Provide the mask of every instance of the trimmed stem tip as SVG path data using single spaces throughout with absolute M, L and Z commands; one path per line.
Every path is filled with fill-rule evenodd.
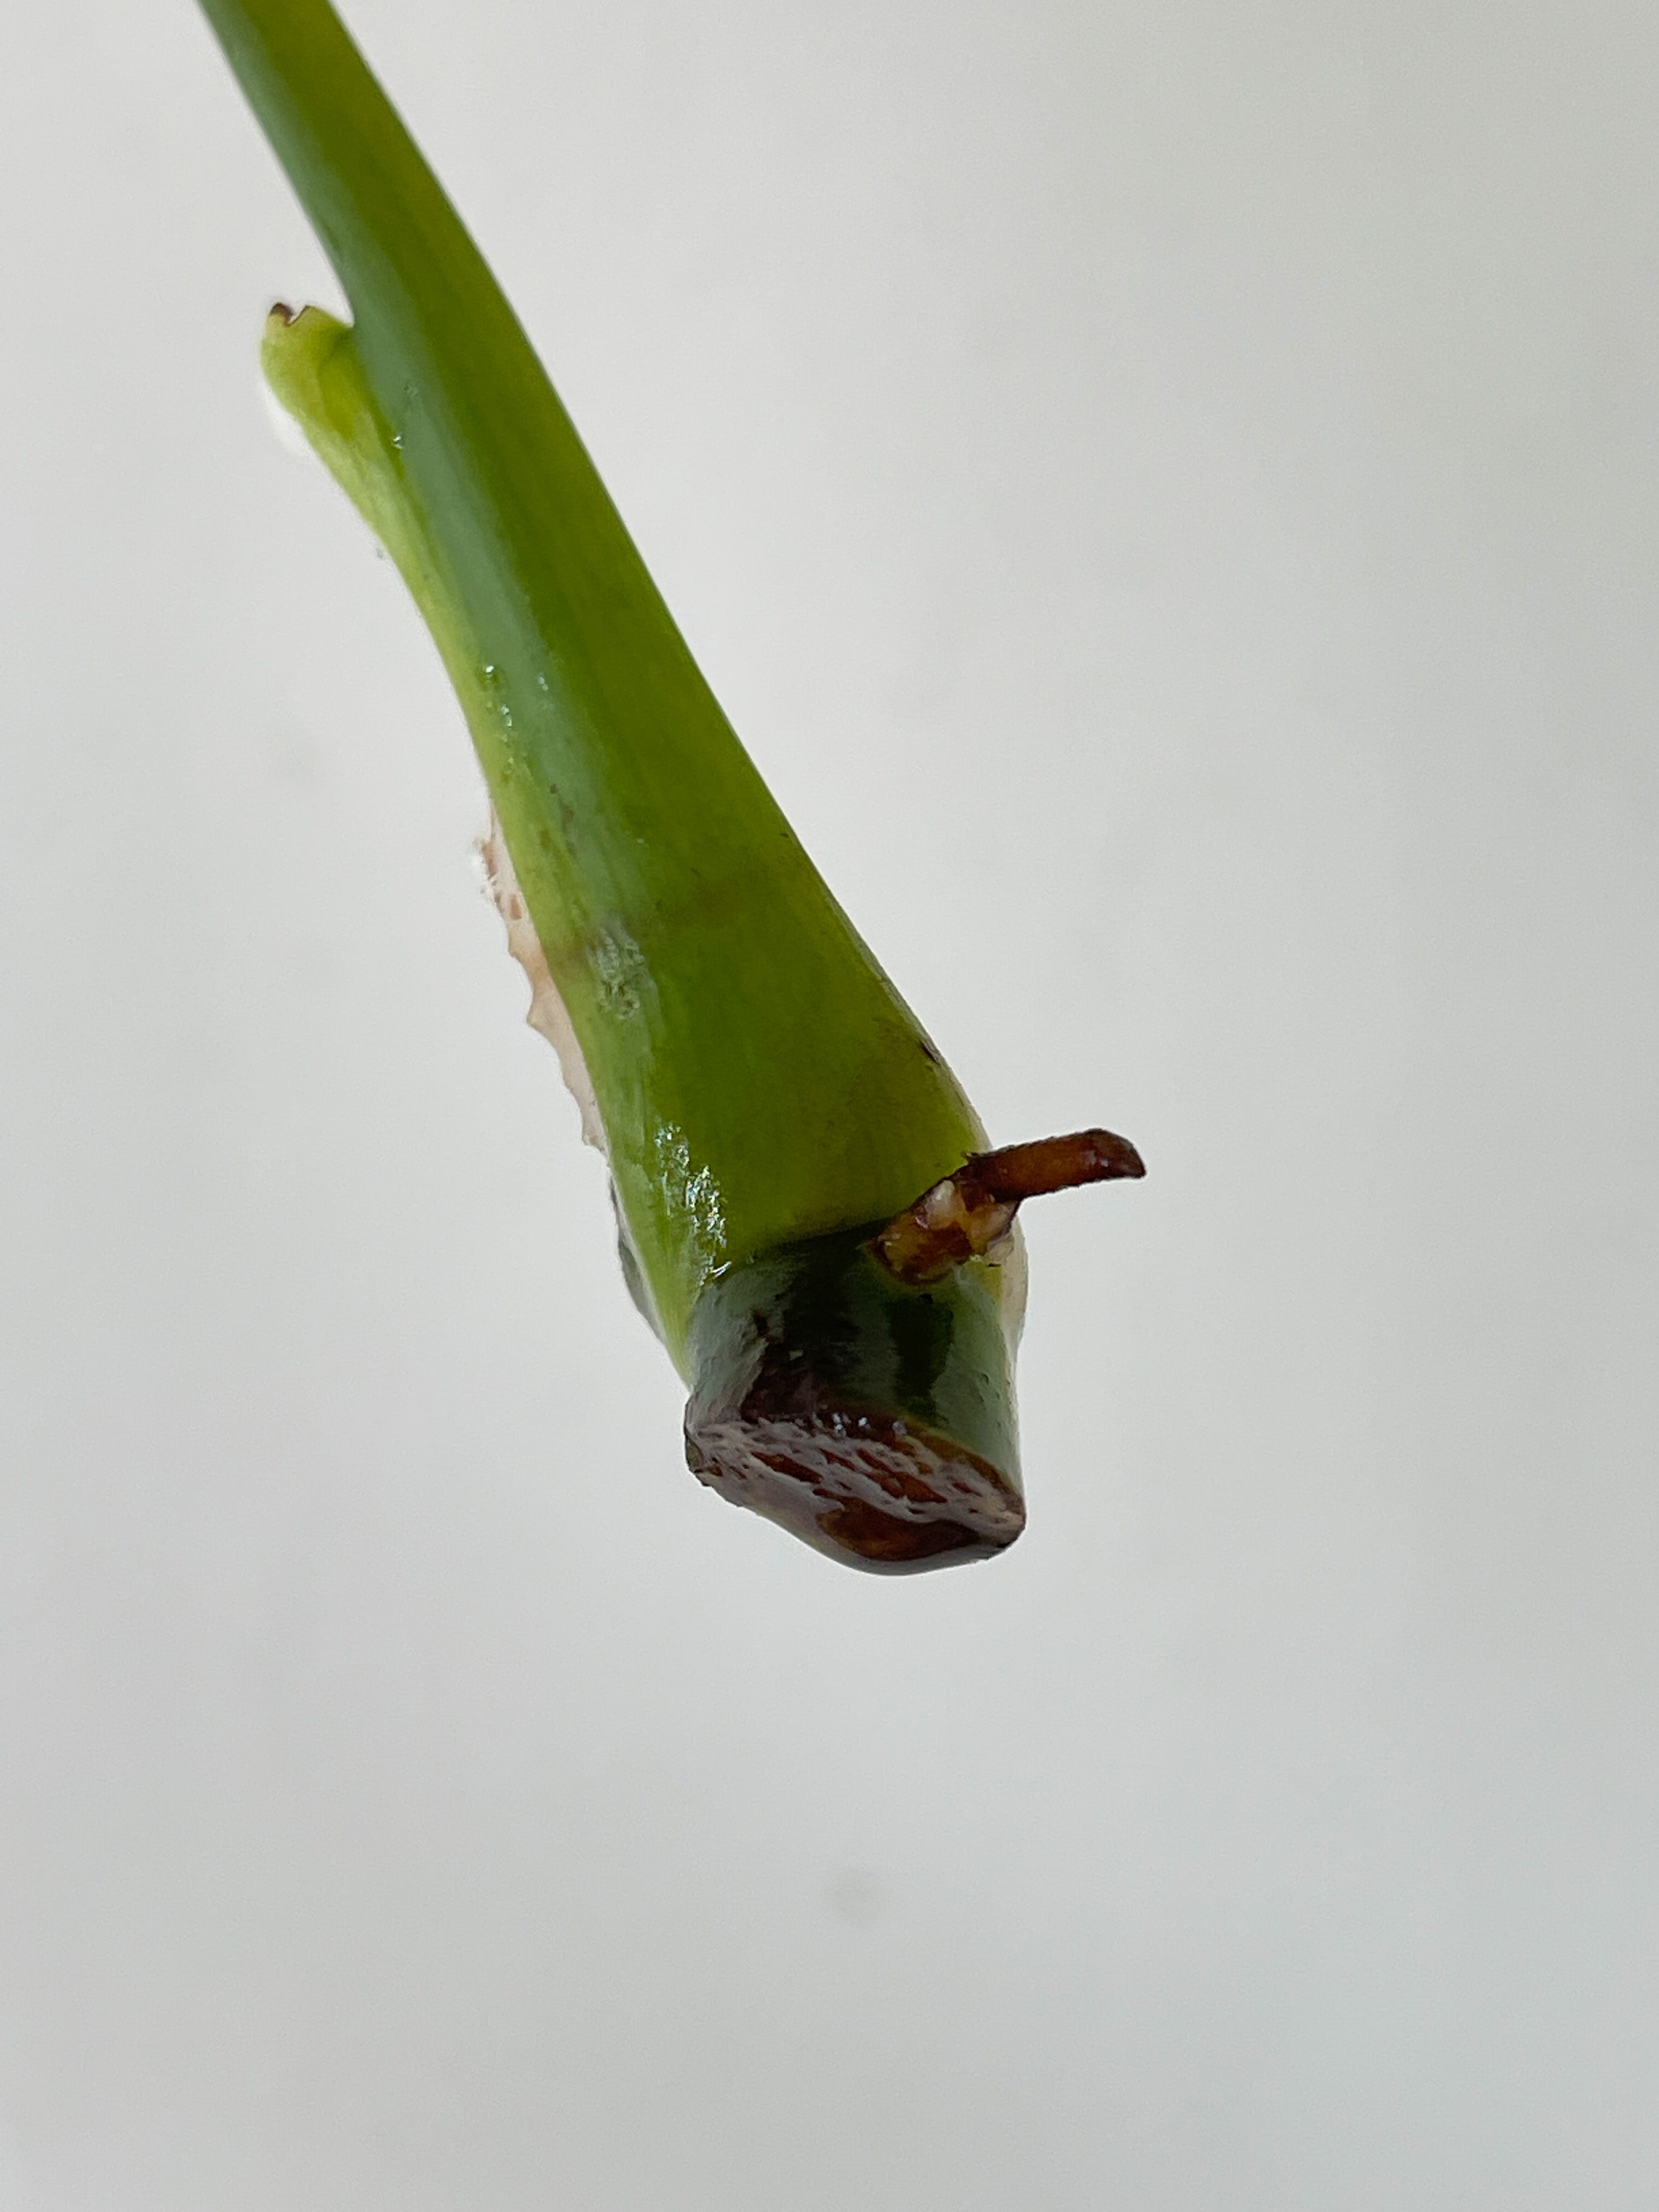
M 966 1267 L 929 1285 L 902 1283 L 878 1259 L 868 1225 L 781 1249 L 713 1279 L 695 1308 L 689 1339 L 692 1388 L 684 1425 L 688 1463 L 705 1484 L 847 1565 L 883 1574 L 905 1574 L 993 1556 L 1018 1536 L 1024 1522 L 1014 1424 L 1010 1317 L 996 1267 Z
M 1133 1145 L 1111 1132 L 1097 1128 L 976 1154 L 878 1231 L 872 1247 L 895 1277 L 913 1284 L 933 1282 L 970 1259 L 997 1256 L 1012 1231 L 1018 1208 L 1024 1200 L 1092 1182 L 1144 1176 L 1145 1165 Z
M 995 1262 L 1011 1255 L 1015 1210 L 1027 1198 L 1087 1182 L 1141 1176 L 1145 1169 L 1133 1146 L 1108 1131 L 1092 1130 L 974 1156 L 893 1220 L 825 1236 L 763 1255 L 712 1279 L 694 1311 L 689 1342 L 692 1389 L 685 1421 L 687 1460 L 703 1482 L 845 1563 L 876 1572 L 901 1575 L 992 1556 L 1017 1539 L 1025 1521 L 1013 1419 L 1012 1359 L 1021 1300 Z

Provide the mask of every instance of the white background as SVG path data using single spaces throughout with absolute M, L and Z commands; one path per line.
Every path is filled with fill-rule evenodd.
M 1659 1503 L 1655 1452 L 1659 389 L 1659 17 L 1637 0 L 1359 4 L 898 0 L 357 0 L 351 20 L 513 294 L 720 695 L 830 878 L 1006 1141 L 1101 1119 L 1142 1143 L 1150 1179 L 1036 1207 L 1024 1397 L 1030 1528 L 1002 1561 L 904 1583 L 856 1577 L 704 1494 L 679 1463 L 678 1384 L 623 1293 L 602 1186 L 467 858 L 483 806 L 459 717 L 398 580 L 333 487 L 272 439 L 253 365 L 267 301 L 337 295 L 216 52 L 186 0 L 65 0 L 13 13 L 0 66 L 0 2207 L 20 2212 L 1648 2212 L 1659 2197 Z

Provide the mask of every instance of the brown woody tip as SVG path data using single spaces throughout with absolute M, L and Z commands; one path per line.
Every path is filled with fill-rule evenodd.
M 938 1279 L 971 1258 L 998 1257 L 997 1249 L 1009 1237 L 1018 1206 L 1027 1199 L 1096 1182 L 1140 1178 L 1146 1170 L 1138 1151 L 1128 1140 L 1104 1129 L 1096 1128 L 972 1155 L 954 1174 L 934 1186 L 876 1235 L 872 1244 L 886 1264 L 899 1279 L 918 1284 Z

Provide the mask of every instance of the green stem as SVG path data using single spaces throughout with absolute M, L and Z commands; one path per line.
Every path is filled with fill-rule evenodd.
M 961 1089 L 809 861 L 704 682 L 508 303 L 327 0 L 201 0 L 204 10 L 346 289 L 354 320 L 276 310 L 264 349 L 268 380 L 395 558 L 433 632 L 464 708 L 528 916 L 592 1085 L 637 1293 L 693 1392 L 687 1454 L 704 1477 L 862 1564 L 902 1568 L 1000 1547 L 1020 1524 L 1011 1384 L 1020 1272 L 975 1256 L 926 1286 L 902 1280 L 870 1250 L 869 1235 L 983 1148 L 985 1133 Z

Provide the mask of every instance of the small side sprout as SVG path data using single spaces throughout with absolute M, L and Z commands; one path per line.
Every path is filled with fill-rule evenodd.
M 1024 1526 L 1012 1373 L 1024 1297 L 1015 1211 L 1038 1193 L 1143 1171 L 1132 1146 L 1102 1131 L 994 1152 L 961 1087 L 818 876 L 699 672 L 511 307 L 327 0 L 201 0 L 205 14 L 341 279 L 353 319 L 279 306 L 268 320 L 262 361 L 270 386 L 395 560 L 438 645 L 468 722 L 495 812 L 487 856 L 512 946 L 532 977 L 532 1022 L 552 1039 L 610 1168 L 628 1283 L 689 1387 L 685 1454 L 702 1480 L 853 1565 L 896 1573 L 990 1555 Z

